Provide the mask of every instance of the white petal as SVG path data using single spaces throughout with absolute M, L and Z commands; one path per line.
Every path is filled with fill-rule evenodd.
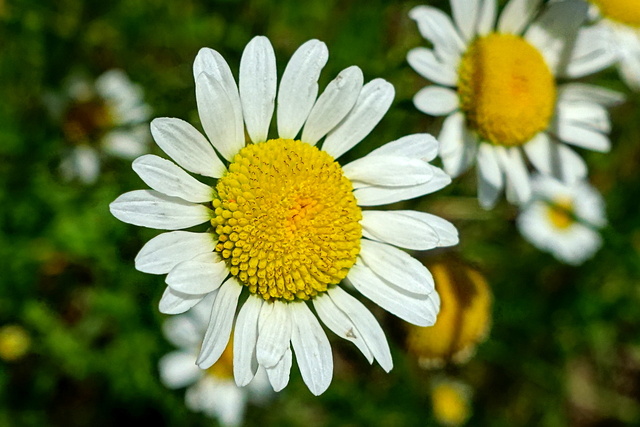
M 62 174 L 64 175 L 65 179 L 70 180 L 76 177 L 85 184 L 93 184 L 99 176 L 100 170 L 100 159 L 98 153 L 94 148 L 82 145 L 71 150 L 69 154 L 62 162 L 60 166 Z
M 480 143 L 477 157 L 478 169 L 478 197 L 480 205 L 486 209 L 490 209 L 496 204 L 497 197 L 504 187 L 504 180 L 503 173 L 500 167 L 493 147 L 485 143 Z
M 198 349 L 205 329 L 201 326 L 206 326 L 206 323 L 202 325 L 195 321 L 195 317 L 191 315 L 192 311 L 189 311 L 187 314 L 172 316 L 165 320 L 162 325 L 162 331 L 164 336 L 171 344 L 184 350 L 189 350 Z M 192 361 L 195 366 L 195 353 Z M 196 304 L 197 307 L 203 304 Z M 209 315 L 211 306 L 209 305 Z
M 337 335 L 354 343 L 363 354 L 371 365 L 374 358 L 363 337 L 353 322 L 345 312 L 338 308 L 327 292 L 314 298 L 313 301 L 314 307 L 319 317 L 326 326 Z
M 522 147 L 535 168 L 543 174 L 554 176 L 568 183 L 571 183 L 586 177 L 587 173 L 587 168 L 583 159 L 566 145 L 553 142 L 546 133 L 541 133 Z
M 612 90 L 597 86 L 580 83 L 570 83 L 559 86 L 558 100 L 563 103 L 568 102 L 579 102 L 596 103 L 606 107 L 614 106 L 623 102 L 625 98 L 623 94 Z
M 466 127 L 464 115 L 460 112 L 456 112 L 446 118 L 443 124 L 442 129 L 438 137 L 438 141 L 440 141 L 440 155 L 443 162 L 444 170 L 452 177 L 457 177 L 469 168 L 475 158 L 475 153 L 477 149 L 477 140 Z
M 238 123 L 242 123 L 242 117 L 237 117 L 232 99 L 220 82 L 210 75 L 203 72 L 196 79 L 196 97 L 200 121 L 211 143 L 227 160 L 231 160 L 245 144 L 244 134 L 239 132 L 239 127 Z
M 408 249 L 419 250 L 425 250 L 432 249 L 438 246 L 439 239 L 435 230 L 426 222 L 405 214 L 409 211 L 362 211 L 363 217 L 361 223 L 363 230 L 363 236 Z
M 288 384 L 290 376 L 290 371 L 292 364 L 292 350 L 287 342 L 287 347 L 283 355 L 278 363 L 274 367 L 265 369 L 271 384 L 275 392 L 279 392 Z
M 520 151 L 517 147 L 507 148 L 497 145 L 494 149 L 500 163 L 507 179 L 507 183 L 513 186 L 515 201 L 516 204 L 522 204 L 527 202 L 531 196 L 531 189 L 529 175 L 522 155 Z
M 159 229 L 174 230 L 191 227 L 209 221 L 213 212 L 203 205 L 186 202 L 181 199 L 164 195 L 152 190 L 136 190 L 124 194 L 120 196 L 110 204 L 110 210 L 113 215 L 120 220 L 127 223 L 140 226 Z
M 611 132 L 611 125 L 608 113 L 605 107 L 596 103 L 590 102 L 559 102 L 557 108 L 557 115 L 556 120 L 560 122 L 568 122 L 605 133 Z
M 538 49 L 545 59 L 547 64 L 555 75 L 563 74 L 569 62 L 577 32 L 587 16 L 588 5 L 582 1 L 566 0 L 549 3 L 540 17 L 530 26 L 525 35 L 525 39 Z
M 277 81 L 276 60 L 273 48 L 268 38 L 261 36 L 256 36 L 246 46 L 241 59 L 240 68 L 239 88 L 242 106 L 247 132 L 254 143 L 266 141 L 269 127 L 274 110 Z
M 198 255 L 213 251 L 215 248 L 215 241 L 212 233 L 200 233 L 181 231 L 176 231 L 161 234 L 148 241 L 142 248 L 137 255 L 135 259 L 135 268 L 140 271 L 152 274 L 166 274 L 178 264 L 193 258 Z
M 571 60 L 567 66 L 566 75 L 570 77 L 577 78 L 585 76 L 594 73 L 610 66 L 618 59 L 614 49 L 610 49 L 608 33 L 604 27 L 598 25 L 594 25 L 580 30 L 573 49 Z
M 123 130 L 119 129 L 113 130 L 107 133 L 101 141 L 104 151 L 114 156 L 126 159 L 133 159 L 149 151 L 148 143 L 149 139 L 148 129 L 146 125 L 142 125 L 136 128 Z
M 328 133 L 342 121 L 351 110 L 355 104 L 363 87 L 363 75 L 361 70 L 356 66 L 352 66 L 340 72 L 336 78 L 328 85 L 320 96 L 310 112 L 304 127 L 301 140 L 305 142 L 313 145 Z
M 433 176 L 427 183 L 410 186 L 395 187 L 387 186 L 379 186 L 373 185 L 367 186 L 363 183 L 357 182 L 353 182 L 354 187 L 358 188 L 353 192 L 360 206 L 374 206 L 394 203 L 398 201 L 411 199 L 440 190 L 451 182 L 450 176 L 440 169 L 430 166 Z
M 381 243 L 365 239 L 361 239 L 361 250 L 359 255 L 366 266 L 367 266 L 379 276 L 400 288 L 412 293 L 428 295 L 434 288 L 434 281 L 432 276 L 428 269 L 420 262 L 405 252 L 394 247 Z
M 433 44 L 436 55 L 442 60 L 451 64 L 456 68 L 461 54 L 466 48 L 465 43 L 455 29 L 451 20 L 447 15 L 440 10 L 429 6 L 415 6 L 409 13 L 410 18 L 416 21 L 419 30 L 422 36 Z
M 175 291 L 167 286 L 159 302 L 159 311 L 164 314 L 180 314 L 185 312 L 200 302 L 206 295 L 190 295 Z
M 510 0 L 504 8 L 499 18 L 497 28 L 499 32 L 504 33 L 519 34 L 523 32 L 526 27 L 532 20 L 535 15 L 538 11 L 542 0 Z
M 459 30 L 467 41 L 471 41 L 476 35 L 476 25 L 478 18 L 480 0 L 451 0 L 451 6 L 454 19 Z
M 389 142 L 370 152 L 367 156 L 386 155 L 390 155 L 420 159 L 426 162 L 430 162 L 437 156 L 439 148 L 439 143 L 432 135 L 424 133 L 418 133 L 405 136 L 393 141 Z
M 143 181 L 153 189 L 168 196 L 178 197 L 187 201 L 198 203 L 211 201 L 214 195 L 213 188 L 198 181 L 172 162 L 161 158 L 157 156 L 148 154 L 135 159 L 132 165 L 133 170 L 138 174 Z
M 561 144 L 557 144 L 558 155 L 559 157 L 559 162 L 561 169 L 560 177 L 564 182 L 571 183 L 585 179 L 587 176 L 587 167 L 585 161 L 574 151 L 565 145 Z
M 366 156 L 349 163 L 343 167 L 343 171 L 346 177 L 353 181 L 358 181 L 368 185 L 391 186 L 407 186 L 423 184 L 433 178 L 433 168 L 427 163 L 419 159 L 415 159 L 390 155 L 376 155 L 372 156 Z
M 424 88 L 417 92 L 413 99 L 414 104 L 416 108 L 425 113 L 430 115 L 437 116 L 447 115 L 458 109 L 458 97 L 456 92 L 448 88 L 432 85 Z
M 238 314 L 234 331 L 233 352 L 233 362 L 234 376 L 236 383 L 239 387 L 245 386 L 252 381 L 257 371 L 258 367 L 256 356 L 256 347 L 258 335 L 258 319 L 263 303 L 263 299 L 254 295 L 250 295 L 242 306 Z
M 323 150 L 326 151 L 335 158 L 337 158 L 357 144 L 372 131 L 388 110 L 393 100 L 395 91 L 392 84 L 382 79 L 375 79 L 364 85 L 356 103 L 353 108 L 341 123 L 328 134 L 323 145 Z
M 191 295 L 205 294 L 218 289 L 224 280 L 230 273 L 226 264 L 219 256 L 216 252 L 208 252 L 178 264 L 170 271 L 165 280 L 166 282 L 173 290 Z
M 477 32 L 479 36 L 484 36 L 493 31 L 495 23 L 496 17 L 496 0 L 485 0 L 482 3 L 478 18 L 477 28 Z
M 259 334 L 257 342 L 256 355 L 258 363 L 268 369 L 273 368 L 282 358 L 289 345 L 292 327 L 287 308 L 285 303 L 278 301 L 274 301 L 273 303 L 263 304 L 259 319 Z
M 425 295 L 413 294 L 396 287 L 378 276 L 366 266 L 356 263 L 349 272 L 348 279 L 359 292 L 389 312 L 409 322 L 419 326 L 432 326 L 435 322 L 439 309 L 439 305 L 435 305 L 432 295 Z M 436 290 L 431 293 L 437 295 Z
M 151 123 L 151 132 L 158 146 L 178 164 L 186 170 L 198 174 L 215 178 L 221 177 L 224 173 L 226 169 L 215 153 L 211 145 L 204 136 L 188 123 L 176 118 L 156 118 Z
M 455 226 L 448 221 L 440 217 L 425 212 L 408 210 L 406 211 L 402 211 L 404 216 L 409 216 L 417 220 L 428 224 L 437 233 L 439 241 L 438 244 L 439 247 L 446 247 L 456 245 L 459 241 L 458 232 Z
M 204 374 L 195 363 L 196 358 L 194 354 L 187 353 L 183 351 L 174 351 L 162 357 L 159 361 L 159 368 L 160 378 L 163 384 L 169 388 L 180 388 L 191 384 L 198 380 Z
M 602 152 L 607 152 L 611 149 L 611 144 L 607 136 L 597 131 L 579 124 L 575 124 L 570 122 L 560 121 L 557 126 L 557 135 L 559 139 L 570 144 L 592 150 Z
M 291 58 L 281 78 L 277 104 L 277 121 L 279 137 L 286 139 L 294 139 L 305 122 L 316 100 L 318 92 L 318 81 L 321 71 L 328 59 L 328 50 L 325 44 L 317 40 L 309 40 L 298 48 Z
M 388 343 L 381 327 L 373 315 L 362 303 L 339 287 L 337 286 L 327 292 L 334 304 L 349 317 L 359 332 L 367 347 L 384 370 L 388 372 L 393 368 L 393 364 Z
M 316 318 L 304 302 L 288 304 L 289 313 L 293 324 L 291 342 L 296 355 L 296 358 L 303 380 L 315 396 L 322 394 L 330 384 L 333 372 L 333 363 L 331 347 L 324 331 Z
M 425 78 L 435 83 L 454 88 L 457 84 L 458 78 L 457 71 L 453 64 L 448 62 L 444 62 L 438 59 L 432 50 L 422 47 L 418 47 L 410 50 L 407 55 L 407 61 L 413 69 Z
M 230 278 L 221 286 L 219 290 L 213 306 L 210 322 L 204 338 L 201 350 L 197 360 L 197 363 L 200 368 L 205 369 L 211 366 L 217 361 L 224 351 L 227 346 L 229 340 L 239 296 L 242 290 L 242 286 L 234 278 Z

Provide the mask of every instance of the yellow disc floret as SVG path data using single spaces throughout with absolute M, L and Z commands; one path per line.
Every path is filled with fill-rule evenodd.
M 460 61 L 458 88 L 461 108 L 465 113 L 469 126 L 478 133 L 482 139 L 497 145 L 510 146 L 523 145 L 539 132 L 547 128 L 554 110 L 556 91 L 553 75 L 539 51 L 518 35 L 492 33 L 473 42 Z
M 344 175 L 340 166 L 329 154 L 301 141 L 278 139 L 246 146 L 233 158 L 227 173 L 217 182 L 218 198 L 213 201 L 215 215 L 211 222 L 219 239 L 216 250 L 228 264 L 231 273 L 252 292 L 266 299 L 305 300 L 327 290 L 329 286 L 339 283 L 353 265 L 359 252 L 362 232 L 359 222 L 362 216 L 353 193 L 352 183 Z
M 604 16 L 614 21 L 627 25 L 635 27 L 640 27 L 640 2 L 636 0 L 591 0 L 592 3 L 596 5 Z
M 560 198 L 548 204 L 547 208 L 547 212 L 550 222 L 557 228 L 562 229 L 566 229 L 574 223 L 573 208 L 573 204 L 570 199 Z

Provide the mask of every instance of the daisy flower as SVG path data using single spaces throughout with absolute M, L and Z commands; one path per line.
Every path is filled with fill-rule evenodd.
M 69 81 L 64 96 L 51 95 L 46 99 L 50 112 L 61 124 L 65 140 L 70 146 L 60 165 L 63 177 L 68 180 L 77 179 L 86 184 L 94 183 L 100 172 L 101 156 L 105 154 L 128 159 L 133 159 L 147 152 L 150 139 L 147 123 L 150 118 L 150 107 L 143 102 L 143 94 L 140 86 L 131 82 L 123 71 L 114 69 L 106 72 L 97 78 L 95 82 L 76 76 Z
M 408 351 L 417 358 L 420 365 L 425 368 L 443 367 L 447 362 L 463 363 L 468 361 L 474 353 L 477 345 L 487 339 L 491 324 L 491 291 L 485 279 L 478 271 L 459 261 L 452 259 L 448 259 L 427 265 L 434 276 L 436 290 L 441 298 L 441 308 L 436 324 L 430 327 L 408 325 L 406 340 Z
M 606 107 L 621 101 L 620 94 L 601 88 L 577 83 L 556 86 L 555 77 L 564 75 L 572 39 L 586 16 L 587 7 L 583 2 L 569 0 L 550 4 L 540 13 L 540 0 L 510 0 L 496 22 L 496 0 L 451 0 L 454 22 L 440 10 L 427 6 L 417 6 L 409 14 L 417 23 L 421 34 L 432 43 L 433 48 L 415 48 L 408 53 L 407 61 L 420 74 L 435 83 L 420 90 L 414 97 L 414 103 L 419 110 L 434 116 L 446 116 L 439 136 L 441 157 L 446 171 L 454 178 L 477 162 L 479 204 L 486 208 L 491 208 L 505 187 L 508 200 L 514 203 L 525 203 L 532 195 L 527 160 L 541 173 L 555 176 L 569 183 L 586 177 L 587 168 L 580 156 L 566 144 L 603 152 L 610 150 L 608 135 L 610 124 Z M 580 58 L 571 69 L 577 75 L 581 68 L 586 72 L 599 58 L 596 50 L 594 55 Z
M 602 243 L 600 235 L 596 230 L 606 224 L 604 203 L 599 193 L 591 186 L 585 182 L 578 182 L 571 184 L 565 184 L 546 176 L 537 176 L 532 180 L 533 196 L 531 200 L 523 209 L 517 219 L 517 225 L 522 235 L 534 245 L 540 249 L 551 253 L 559 260 L 573 265 L 581 264 L 598 250 Z
M 147 243 L 136 257 L 136 268 L 144 272 L 166 275 L 167 288 L 159 304 L 163 313 L 176 314 L 187 310 L 209 294 L 215 294 L 213 309 L 197 362 L 204 369 L 216 362 L 228 343 L 233 325 L 234 377 L 239 386 L 249 383 L 259 366 L 264 367 L 276 392 L 287 385 L 294 351 L 304 381 L 315 395 L 324 392 L 331 381 L 333 366 L 330 343 L 310 305 L 328 328 L 345 339 L 352 341 L 372 364 L 374 358 L 388 372 L 393 366 L 385 335 L 373 315 L 341 285 L 343 281 L 390 312 L 410 322 L 426 326 L 434 323 L 440 305 L 431 274 L 422 264 L 397 247 L 419 251 L 458 243 L 457 231 L 449 222 L 424 212 L 364 210 L 360 207 L 382 205 L 421 196 L 446 186 L 451 180 L 443 171 L 427 163 L 437 155 L 438 143 L 431 135 L 415 134 L 395 140 L 342 167 L 335 160 L 367 136 L 388 110 L 394 96 L 393 85 L 379 78 L 364 84 L 361 70 L 354 66 L 341 71 L 318 98 L 318 78 L 329 56 L 325 44 L 314 39 L 305 43 L 291 56 L 277 88 L 276 59 L 269 39 L 259 35 L 246 46 L 240 62 L 238 86 L 225 60 L 213 49 L 201 49 L 194 64 L 198 110 L 207 138 L 186 122 L 172 118 L 155 119 L 150 126 L 156 143 L 179 165 L 151 154 L 135 159 L 133 168 L 153 190 L 132 191 L 119 197 L 109 206 L 113 215 L 129 224 L 176 231 L 206 223 L 210 230 L 162 233 Z M 277 138 L 267 137 L 274 109 L 277 116 Z M 185 171 L 215 179 L 211 186 L 195 179 Z
M 620 74 L 625 82 L 634 90 L 640 90 L 640 3 L 636 1 L 624 0 L 591 0 L 590 15 L 594 24 L 581 30 L 576 45 L 574 57 L 599 57 L 602 64 L 595 62 L 591 63 L 594 72 L 606 66 L 616 63 Z
M 160 379 L 168 388 L 179 388 L 186 387 L 185 402 L 188 408 L 196 412 L 202 412 L 208 416 L 219 420 L 222 425 L 233 426 L 242 424 L 245 408 L 249 399 L 261 403 L 270 393 L 270 387 L 264 370 L 259 370 L 256 376 L 246 389 L 238 387 L 233 379 L 232 354 L 232 346 L 228 345 L 217 362 L 207 370 L 202 370 L 195 364 L 202 340 L 207 328 L 214 298 L 209 296 L 185 313 L 165 320 L 163 331 L 167 339 L 179 349 L 162 357 L 159 362 Z

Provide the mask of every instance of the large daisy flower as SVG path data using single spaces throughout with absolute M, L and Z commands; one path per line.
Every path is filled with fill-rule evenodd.
M 586 182 L 578 182 L 568 185 L 544 176 L 536 176 L 533 180 L 533 196 L 529 203 L 524 207 L 517 219 L 517 225 L 522 235 L 534 245 L 540 249 L 551 253 L 558 259 L 569 264 L 577 265 L 582 263 L 593 255 L 602 245 L 601 237 L 597 230 L 606 224 L 604 203 L 599 193 Z
M 591 62 L 592 70 L 597 71 L 604 65 L 616 64 L 622 78 L 633 90 L 640 90 L 640 2 L 628 0 L 591 0 L 590 14 L 594 25 L 581 29 L 574 54 L 576 58 L 598 57 L 602 63 Z
M 217 361 L 228 342 L 234 322 L 234 372 L 237 385 L 247 385 L 260 365 L 265 368 L 275 391 L 287 385 L 294 349 L 303 379 L 315 395 L 327 389 L 333 373 L 330 342 L 309 305 L 329 329 L 355 344 L 371 363 L 375 358 L 387 372 L 393 366 L 384 333 L 371 313 L 340 284 L 344 282 L 395 315 L 418 325 L 433 325 L 440 305 L 431 274 L 422 264 L 397 247 L 419 251 L 458 243 L 457 231 L 449 222 L 427 213 L 406 210 L 398 211 L 361 210 L 361 206 L 376 206 L 413 198 L 438 190 L 451 181 L 444 172 L 428 163 L 437 155 L 438 141 L 426 134 L 410 135 L 389 143 L 344 166 L 334 160 L 362 140 L 383 117 L 395 96 L 392 84 L 377 78 L 364 85 L 361 69 L 352 66 L 339 73 L 318 98 L 318 78 L 329 56 L 325 44 L 314 39 L 304 44 L 293 54 L 277 87 L 275 51 L 266 37 L 255 37 L 246 47 L 241 58 L 238 87 L 226 62 L 217 51 L 202 48 L 194 63 L 198 112 L 208 140 L 192 126 L 179 119 L 163 118 L 152 121 L 152 133 L 159 146 L 179 165 L 151 154 L 134 160 L 133 168 L 153 190 L 132 191 L 119 197 L 109 206 L 113 215 L 126 223 L 174 231 L 208 223 L 212 228 L 204 231 L 175 231 L 159 235 L 145 245 L 136 258 L 136 267 L 143 272 L 166 275 L 168 286 L 160 302 L 160 311 L 171 314 L 182 313 L 213 292 L 215 296 L 209 325 L 197 362 L 201 368 L 207 368 Z M 274 108 L 277 112 L 277 138 L 267 137 Z M 210 186 L 197 180 L 184 170 L 217 180 Z M 245 144 L 245 130 L 251 141 Z
M 242 424 L 247 401 L 262 402 L 269 396 L 271 390 L 264 370 L 259 370 L 256 376 L 246 389 L 238 387 L 233 379 L 232 354 L 232 344 L 228 345 L 217 362 L 210 369 L 202 370 L 195 364 L 202 340 L 208 325 L 214 297 L 212 294 L 185 313 L 167 319 L 163 325 L 163 332 L 167 339 L 178 348 L 162 357 L 159 362 L 160 379 L 168 388 L 178 388 L 187 387 L 185 398 L 186 406 L 193 411 L 201 412 L 212 418 L 217 418 L 223 426 L 234 426 Z
M 433 44 L 433 49 L 415 48 L 408 53 L 408 62 L 415 70 L 436 84 L 422 89 L 413 97 L 416 107 L 427 114 L 446 117 L 439 138 L 441 144 L 440 153 L 446 171 L 453 177 L 460 175 L 473 163 L 477 163 L 479 203 L 488 209 L 495 204 L 502 189 L 506 188 L 507 198 L 514 203 L 524 203 L 530 198 L 531 190 L 527 161 L 540 172 L 571 182 L 585 177 L 587 169 L 583 160 L 567 144 L 598 151 L 608 151 L 610 123 L 605 108 L 621 100 L 620 94 L 597 87 L 576 83 L 557 86 L 554 77 L 564 75 L 573 39 L 586 15 L 587 7 L 583 2 L 570 0 L 551 4 L 540 14 L 538 0 L 512 0 L 507 3 L 496 23 L 496 0 L 451 0 L 454 22 L 440 10 L 426 6 L 417 6 L 409 14 L 417 23 L 421 34 Z M 598 61 L 598 51 L 594 50 L 591 56 L 578 58 L 583 70 L 589 69 L 591 64 Z M 579 75 L 580 66 L 573 65 L 573 73 Z
M 67 83 L 63 94 L 58 95 L 49 94 L 44 100 L 53 117 L 59 121 L 68 146 L 60 165 L 62 175 L 66 180 L 77 179 L 87 185 L 96 181 L 101 169 L 101 158 L 106 155 L 129 159 L 133 159 L 147 152 L 150 140 L 148 125 L 152 109 L 144 102 L 142 88 L 137 84 L 133 83 L 122 70 L 112 69 L 102 74 L 94 81 L 75 75 Z

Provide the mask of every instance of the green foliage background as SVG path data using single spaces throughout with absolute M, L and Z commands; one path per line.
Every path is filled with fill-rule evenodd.
M 145 187 L 125 160 L 107 159 L 98 183 L 88 187 L 62 181 L 57 168 L 65 144 L 59 126 L 49 119 L 42 101 L 44 92 L 60 90 L 64 78 L 74 71 L 96 76 L 111 68 L 121 68 L 145 88 L 145 100 L 154 108 L 154 117 L 177 117 L 198 124 L 191 65 L 198 49 L 205 46 L 219 50 L 236 73 L 242 49 L 255 34 L 267 35 L 275 47 L 280 73 L 295 48 L 312 37 L 325 41 L 331 57 L 321 77 L 321 89 L 342 69 L 355 64 L 363 69 L 366 81 L 381 76 L 396 86 L 396 99 L 389 113 L 366 140 L 346 156 L 346 161 L 405 134 L 426 131 L 437 134 L 440 122 L 417 111 L 410 102 L 414 93 L 427 83 L 405 63 L 408 49 L 426 44 L 406 13 L 419 2 L 370 0 L 246 1 L 231 0 L 81 1 L 0 0 L 0 324 L 20 323 L 33 338 L 31 352 L 19 362 L 0 362 L 0 426 L 111 426 L 146 421 L 158 426 L 206 426 L 216 422 L 188 411 L 183 404 L 183 390 L 169 391 L 158 381 L 157 360 L 173 348 L 161 336 L 162 316 L 156 308 L 164 287 L 163 278 L 136 272 L 132 259 L 144 243 L 158 232 L 123 224 L 110 215 L 107 205 L 122 192 Z M 609 225 L 603 231 L 604 247 L 580 268 L 569 267 L 531 246 L 518 233 L 514 224 L 516 209 L 503 202 L 491 212 L 480 210 L 475 199 L 475 173 L 467 173 L 443 191 L 393 208 L 417 208 L 446 217 L 460 228 L 461 245 L 447 251 L 474 264 L 485 274 L 494 294 L 492 334 L 468 365 L 445 368 L 445 372 L 469 383 L 474 389 L 472 426 L 600 426 L 640 424 L 640 261 L 640 170 L 640 95 L 629 92 L 611 69 L 584 80 L 626 92 L 629 101 L 613 110 L 612 153 L 604 154 L 581 151 L 589 164 L 591 182 L 605 195 Z M 425 372 L 403 351 L 402 324 L 367 302 L 382 322 L 392 345 L 395 367 L 390 374 L 368 364 L 349 343 L 330 335 L 336 364 L 333 383 L 326 393 L 316 398 L 306 389 L 295 366 L 290 385 L 265 406 L 249 406 L 246 424 L 309 426 L 334 425 L 434 425 L 429 396 L 429 379 L 443 372 Z M 432 2 L 448 12 L 448 1 Z M 436 253 L 422 254 L 427 261 Z

